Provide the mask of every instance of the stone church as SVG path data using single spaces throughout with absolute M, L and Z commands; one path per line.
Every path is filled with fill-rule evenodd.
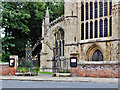
M 59 58 L 67 60 L 68 64 L 68 68 L 70 68 L 70 57 L 77 57 L 77 63 L 80 64 L 80 62 L 85 62 L 89 63 L 89 62 L 93 63 L 102 62 L 104 63 L 110 61 L 111 63 L 115 63 L 115 62 L 120 60 L 120 0 L 81 0 L 77 1 L 71 0 L 68 1 L 64 0 L 64 15 L 51 22 L 50 21 L 49 13 L 49 9 L 47 8 L 45 19 L 43 20 L 42 29 L 42 39 L 43 37 L 42 44 L 42 50 L 40 54 L 40 64 L 41 68 L 46 68 L 46 71 L 51 71 L 52 69 L 52 61 L 54 56 L 53 52 L 53 48 L 56 47 L 60 47 L 57 49 L 55 49 L 55 53 L 57 54 Z

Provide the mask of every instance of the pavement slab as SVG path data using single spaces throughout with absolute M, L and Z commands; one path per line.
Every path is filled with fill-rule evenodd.
M 49 81 L 64 82 L 98 82 L 102 83 L 100 82 L 109 83 L 118 83 L 118 80 L 120 79 L 116 78 L 100 78 L 86 77 L 78 77 L 74 76 L 70 77 L 52 77 L 52 74 L 45 74 L 39 73 L 39 75 L 37 76 L 0 76 L 0 80 L 15 80 L 30 81 Z
M 0 80 L 15 80 L 30 81 L 49 81 L 64 82 L 97 82 L 112 83 L 118 83 L 118 78 L 99 78 L 85 77 L 59 77 L 45 76 L 47 77 L 43 76 L 0 76 Z

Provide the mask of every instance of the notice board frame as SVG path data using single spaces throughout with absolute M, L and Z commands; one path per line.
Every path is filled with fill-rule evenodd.
M 70 57 L 70 67 L 77 67 L 77 57 Z M 76 59 L 76 61 L 74 62 L 72 62 L 72 59 Z

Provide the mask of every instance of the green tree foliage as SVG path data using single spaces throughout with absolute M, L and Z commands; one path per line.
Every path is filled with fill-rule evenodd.
M 25 46 L 27 42 L 28 39 L 32 40 L 31 41 L 32 47 L 41 36 L 42 31 L 41 33 L 42 19 L 43 21 L 45 14 L 47 5 L 49 8 L 50 16 L 51 20 L 52 20 L 62 15 L 63 13 L 63 3 L 61 2 L 42 2 L 3 2 L 2 5 L 2 28 L 5 28 L 5 36 L 2 41 L 3 55 L 3 60 L 8 59 L 8 58 L 10 54 L 15 55 L 19 55 L 17 56 L 21 57 L 25 56 Z
M 1 31 L 0 34 L 0 62 L 2 58 L 2 47 L 1 40 L 2 42 L 1 35 Z M 0 27 L 0 29 L 1 29 L 1 28 Z
M 62 14 L 63 16 L 64 10 L 64 2 L 46 2 L 45 6 L 47 7 L 48 5 L 50 14 L 50 20 L 52 21 L 61 16 Z

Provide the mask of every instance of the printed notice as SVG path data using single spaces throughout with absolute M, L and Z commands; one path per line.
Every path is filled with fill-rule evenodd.
M 76 62 L 76 59 L 71 59 L 71 62 Z

